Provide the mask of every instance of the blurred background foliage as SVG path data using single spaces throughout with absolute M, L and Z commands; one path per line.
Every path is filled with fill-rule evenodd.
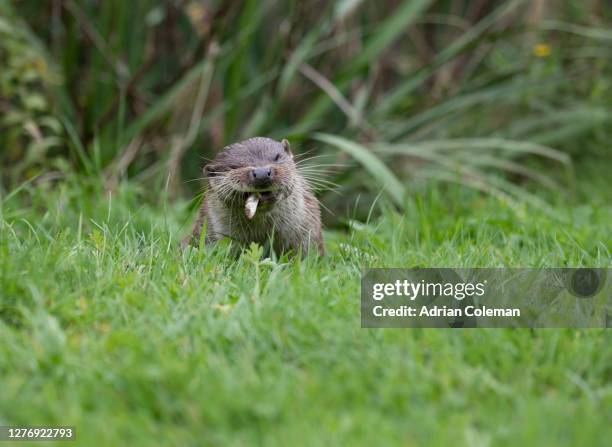
M 29 179 L 52 184 L 73 171 L 101 179 L 110 191 L 128 179 L 141 183 L 154 200 L 163 191 L 173 196 L 198 191 L 202 165 L 227 143 L 257 135 L 291 139 L 297 153 L 307 153 L 306 171 L 332 211 L 355 206 L 355 213 L 364 214 L 381 189 L 401 208 L 405 192 L 431 181 L 458 183 L 498 196 L 509 203 L 527 202 L 547 206 L 535 192 L 544 189 L 570 197 L 577 172 L 574 166 L 583 159 L 608 161 L 612 136 L 612 2 L 605 0 L 383 0 L 379 1 L 163 0 L 0 0 L 0 156 L 3 189 Z

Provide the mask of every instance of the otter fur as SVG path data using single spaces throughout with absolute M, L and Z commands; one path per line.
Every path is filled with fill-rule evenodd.
M 212 162 L 204 167 L 207 185 L 197 221 L 191 235 L 183 240 L 183 246 L 199 244 L 203 227 L 206 222 L 205 244 L 212 244 L 224 238 L 228 238 L 244 248 L 254 241 L 264 246 L 269 243 L 276 253 L 283 253 L 291 250 L 305 255 L 314 247 L 322 256 L 325 250 L 321 227 L 320 205 L 309 186 L 298 170 L 287 139 L 279 142 L 269 138 L 255 137 L 225 147 Z

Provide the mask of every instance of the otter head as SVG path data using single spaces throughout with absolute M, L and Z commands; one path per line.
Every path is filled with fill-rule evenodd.
M 228 206 L 244 207 L 246 201 L 250 195 L 257 194 L 260 198 L 260 210 L 265 211 L 271 209 L 275 203 L 290 195 L 294 187 L 298 174 L 287 139 L 279 142 L 269 138 L 256 137 L 225 147 L 210 164 L 204 168 L 210 188 L 216 196 Z

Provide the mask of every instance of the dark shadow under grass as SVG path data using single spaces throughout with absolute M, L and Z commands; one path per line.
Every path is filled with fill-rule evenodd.
M 326 232 L 329 256 L 323 258 L 260 260 L 255 249 L 235 260 L 226 246 L 180 253 L 176 245 L 190 224 L 184 203 L 164 206 L 143 205 L 138 187 L 124 183 L 110 201 L 97 187 L 79 182 L 62 184 L 52 191 L 29 187 L 2 203 L 0 247 L 0 424 L 63 424 L 77 427 L 77 445 L 283 445 L 601 445 L 610 437 L 612 355 L 609 330 L 368 330 L 359 328 L 359 281 L 362 267 L 610 266 L 612 208 L 598 205 L 588 212 L 583 207 L 556 206 L 563 223 L 535 210 L 511 208 L 497 200 L 459 188 L 441 194 L 436 186 L 409 201 L 402 216 L 389 209 L 369 224 L 353 222 L 351 233 Z

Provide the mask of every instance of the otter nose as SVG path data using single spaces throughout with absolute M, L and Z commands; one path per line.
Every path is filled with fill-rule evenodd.
M 272 169 L 269 167 L 259 167 L 251 170 L 250 174 L 251 180 L 256 186 L 262 186 L 271 183 L 273 176 Z

